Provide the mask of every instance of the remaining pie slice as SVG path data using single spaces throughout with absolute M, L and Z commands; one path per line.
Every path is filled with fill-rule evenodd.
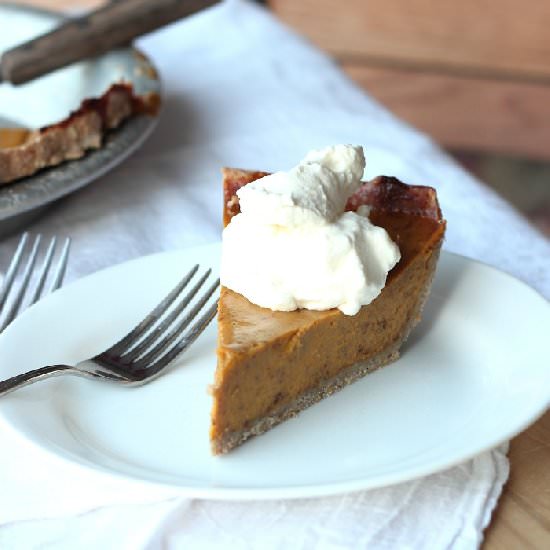
M 370 206 L 370 219 L 376 225 L 384 227 L 400 248 L 401 259 L 389 274 L 384 288 L 379 296 L 353 316 L 344 315 L 337 308 L 325 311 L 299 310 L 289 312 L 273 311 L 253 304 L 241 295 L 222 286 L 218 314 L 218 362 L 212 391 L 213 401 L 210 435 L 213 454 L 226 453 L 252 436 L 261 434 L 309 406 L 380 367 L 397 360 L 401 346 L 419 319 L 428 295 L 444 235 L 445 227 L 434 188 L 407 185 L 394 178 L 378 177 L 362 186 L 348 201 L 347 210 L 355 210 L 362 205 Z M 240 187 L 268 174 L 226 168 L 223 172 L 224 200 L 224 225 L 240 210 L 236 192 Z
M 117 127 L 133 115 L 144 113 L 154 115 L 158 112 L 160 100 L 157 94 L 135 95 L 131 84 L 119 83 L 111 86 L 101 97 L 85 99 L 77 111 L 73 112 L 65 119 L 55 124 L 35 130 L 19 129 L 0 129 L 0 185 L 31 175 L 44 168 L 54 166 L 66 161 L 83 157 L 89 149 L 99 149 L 103 144 L 103 139 L 107 132 Z

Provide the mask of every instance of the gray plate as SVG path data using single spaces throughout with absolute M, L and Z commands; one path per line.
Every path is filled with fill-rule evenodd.
M 160 94 L 160 84 L 156 70 L 148 59 L 131 47 L 114 51 L 89 61 L 78 63 L 19 87 L 4 84 L 0 85 L 0 127 L 24 126 L 34 128 L 44 126 L 62 120 L 87 97 L 100 96 L 114 83 L 121 80 L 132 82 L 137 93 L 155 92 Z M 158 117 L 140 116 L 129 120 L 118 129 L 109 134 L 102 149 L 89 153 L 80 160 L 68 162 L 13 183 L 0 187 L 0 237 L 26 224 L 49 203 L 82 187 L 112 169 L 138 148 L 155 127 Z M 62 19 L 60 15 L 32 8 L 0 3 L 0 53 L 56 26 Z

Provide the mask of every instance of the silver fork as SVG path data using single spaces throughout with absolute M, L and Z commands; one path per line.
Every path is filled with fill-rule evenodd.
M 183 292 L 198 272 L 199 266 L 195 265 L 167 296 L 130 332 L 107 350 L 74 366 L 60 364 L 45 366 L 0 382 L 0 397 L 10 392 L 37 381 L 61 374 L 71 374 L 93 378 L 118 382 L 128 386 L 140 386 L 157 378 L 175 358 L 187 349 L 204 330 L 216 314 L 217 308 L 217 300 L 208 307 L 207 303 L 219 286 L 219 279 L 215 280 L 199 297 L 199 292 L 211 273 L 210 268 L 193 283 L 187 293 Z M 196 316 L 202 312 L 201 316 L 192 324 Z
M 6 273 L 0 292 L 0 310 L 5 315 L 0 323 L 0 333 L 4 330 L 24 307 L 32 305 L 43 295 L 46 282 L 53 267 L 53 260 L 57 242 L 57 237 L 52 237 L 47 247 L 42 266 L 38 271 L 38 275 L 36 285 L 27 304 L 23 303 L 30 286 L 31 280 L 37 260 L 42 239 L 42 235 L 38 234 L 34 239 L 21 276 L 21 281 L 17 289 L 11 292 L 16 286 L 15 282 L 16 276 L 22 264 L 30 234 L 24 233 L 21 237 L 14 255 Z M 71 239 L 66 238 L 55 267 L 52 281 L 48 292 L 52 292 L 61 286 L 66 269 Z

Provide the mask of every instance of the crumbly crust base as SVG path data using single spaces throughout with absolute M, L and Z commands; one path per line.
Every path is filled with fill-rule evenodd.
M 277 409 L 268 415 L 258 419 L 246 430 L 230 432 L 225 434 L 220 438 L 211 442 L 212 453 L 216 455 L 227 453 L 250 438 L 264 433 L 279 424 L 298 415 L 303 410 L 340 390 L 379 368 L 399 359 L 398 345 L 394 345 L 392 351 L 377 356 L 366 362 L 357 363 L 330 380 L 324 382 L 317 387 L 302 394 L 291 403 Z

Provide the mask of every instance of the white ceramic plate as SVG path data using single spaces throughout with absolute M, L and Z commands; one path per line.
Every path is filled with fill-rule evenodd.
M 38 453 L 45 451 L 103 472 L 141 483 L 179 487 L 184 494 L 214 498 L 284 498 L 313 496 L 383 486 L 437 471 L 463 461 L 515 435 L 544 412 L 550 398 L 550 371 L 545 348 L 550 324 L 550 307 L 540 295 L 514 278 L 467 259 L 443 253 L 424 319 L 405 347 L 401 360 L 371 375 L 226 456 L 214 458 L 210 455 L 208 437 L 210 399 L 205 388 L 214 379 L 216 327 L 214 322 L 168 374 L 146 387 L 131 389 L 69 376 L 49 380 L 7 396 L 0 401 L 0 422 L 36 445 Z M 194 262 L 217 267 L 220 248 L 218 244 L 183 251 L 150 256 L 117 266 L 75 282 L 29 309 L 0 338 L 0 363 L 3 377 L 48 363 L 73 362 L 88 357 L 107 347 L 144 315 Z

